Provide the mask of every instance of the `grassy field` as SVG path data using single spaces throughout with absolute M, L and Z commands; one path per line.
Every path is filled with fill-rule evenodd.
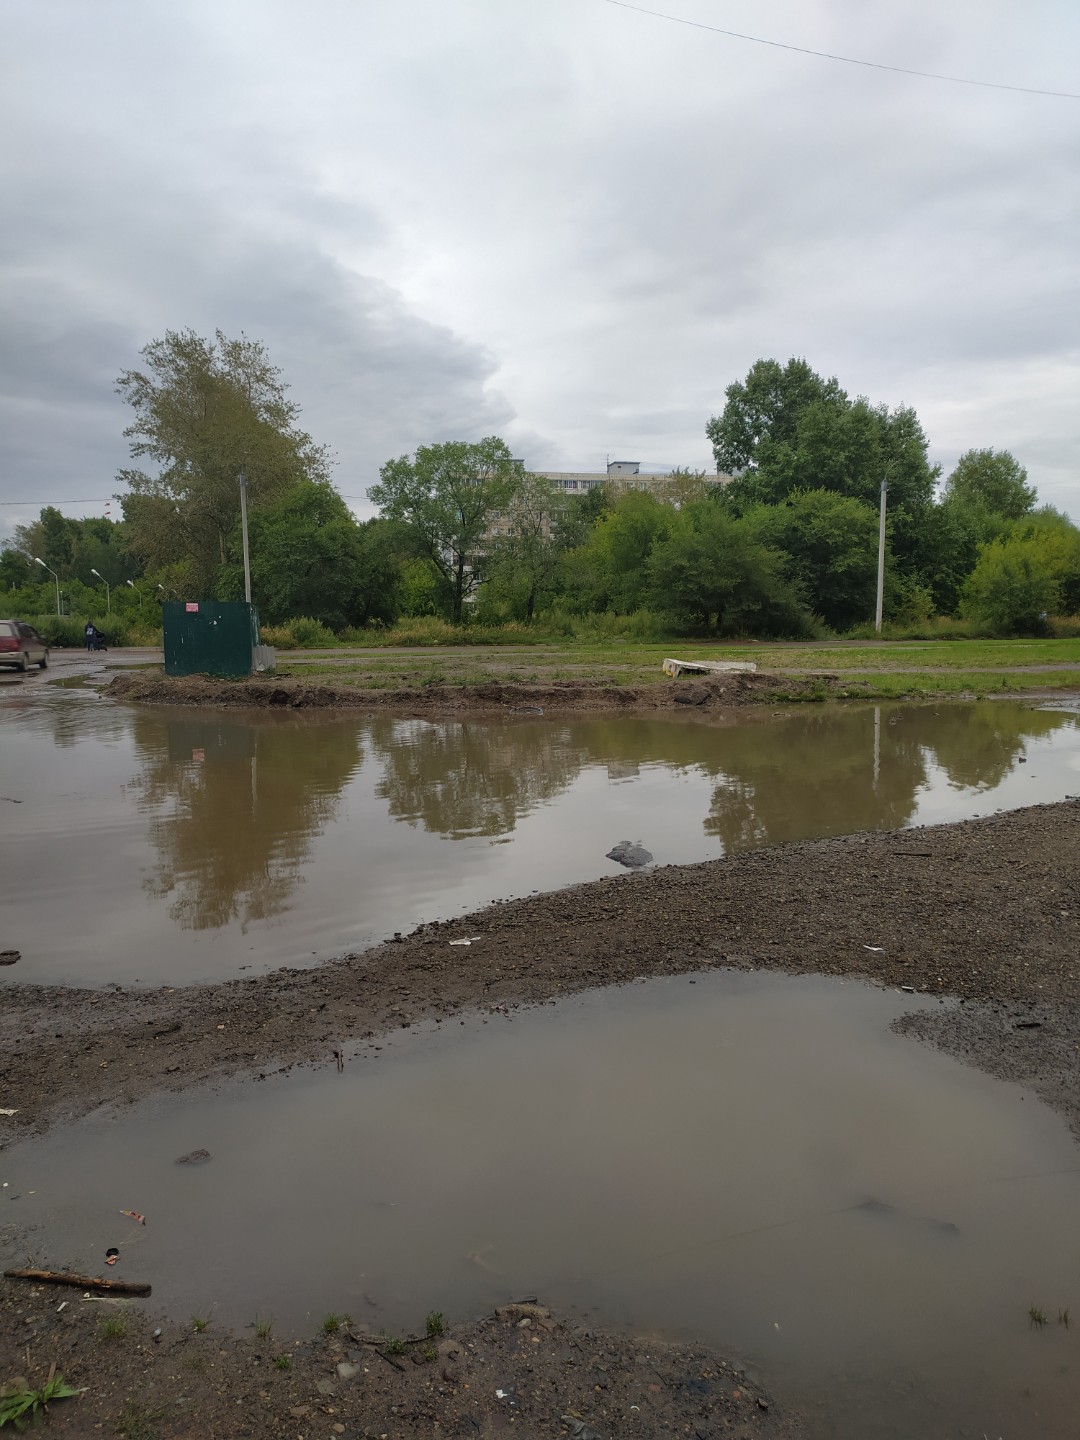
M 569 641 L 526 646 L 430 647 L 395 650 L 351 648 L 280 654 L 277 675 L 372 689 L 394 689 L 435 684 L 472 684 L 493 680 L 541 685 L 566 680 L 638 686 L 670 683 L 660 670 L 664 658 L 749 660 L 778 677 L 820 673 L 844 677 L 853 695 L 876 696 L 1019 693 L 1032 690 L 1080 688 L 1080 639 L 1043 640 L 853 643 L 799 645 L 758 642 L 736 645 L 618 640 L 600 643 Z

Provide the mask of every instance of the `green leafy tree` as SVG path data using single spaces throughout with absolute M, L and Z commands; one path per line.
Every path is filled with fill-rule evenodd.
M 1027 472 L 1008 451 L 988 449 L 970 449 L 960 457 L 956 467 L 945 482 L 942 499 L 963 502 L 1009 520 L 1017 520 L 1032 511 L 1037 498 L 1035 488 L 1027 484 Z
M 965 584 L 962 599 L 962 612 L 987 624 L 1003 633 L 1043 633 L 1047 616 L 1057 613 L 1077 613 L 1080 609 L 1080 529 L 1049 505 L 1015 522 L 998 539 L 981 547 L 977 564 Z
M 493 513 L 506 508 L 520 478 L 511 453 L 503 441 L 492 436 L 477 442 L 449 442 L 418 448 L 413 457 L 403 456 L 387 462 L 380 470 L 380 481 L 366 492 L 387 519 L 403 523 L 412 533 L 419 553 L 429 561 L 444 582 L 452 623 L 461 623 L 465 602 L 483 580 L 491 549 L 489 535 Z
M 1036 539 L 1006 536 L 983 547 L 977 563 L 964 588 L 962 600 L 963 613 L 988 625 L 1002 634 L 1038 634 L 1045 632 L 1047 616 L 1056 610 L 1059 599 L 1059 587 L 1051 566 Z
M 668 534 L 656 542 L 646 568 L 654 606 L 676 617 L 711 629 L 738 633 L 805 634 L 809 621 L 798 586 L 786 574 L 786 558 L 780 551 L 758 542 L 749 524 L 706 502 L 686 507 Z
M 647 491 L 627 491 L 600 517 L 584 544 L 567 555 L 563 571 L 568 596 L 575 609 L 600 611 L 612 609 L 619 614 L 628 614 L 644 606 L 649 590 L 647 563 L 654 545 L 668 534 L 678 519 L 678 512 Z
M 270 625 L 301 616 L 313 617 L 334 631 L 375 620 L 390 621 L 397 617 L 401 541 L 396 527 L 385 521 L 357 522 L 339 494 L 326 483 L 306 481 L 292 487 L 279 500 L 252 515 L 250 525 L 252 592 L 263 620 Z M 220 589 L 226 598 L 243 598 L 243 567 L 234 561 L 222 574 Z M 241 549 L 238 535 L 230 545 L 234 555 Z
M 755 505 L 783 503 L 793 491 L 827 489 L 876 507 L 883 478 L 888 478 L 892 552 L 904 568 L 917 568 L 924 563 L 923 551 L 938 470 L 929 465 L 926 438 L 914 410 L 873 405 L 863 396 L 852 401 L 835 379 L 824 380 L 801 360 L 792 360 L 784 367 L 769 359 L 755 363 L 745 380 L 727 388 L 725 410 L 706 425 L 719 468 L 736 471 L 736 480 L 716 497 L 739 514 Z
M 760 542 L 789 556 L 788 574 L 798 582 L 810 608 L 836 630 L 844 630 L 867 620 L 873 613 L 877 569 L 878 515 L 872 508 L 860 501 L 830 490 L 795 491 L 780 505 L 754 507 L 745 518 L 750 531 Z
M 989 510 L 983 503 L 952 493 L 946 493 L 943 499 L 933 507 L 924 535 L 923 566 L 935 609 L 942 614 L 955 614 L 959 606 L 964 584 L 978 561 L 980 547 L 996 539 L 1009 529 L 1009 522 L 1001 515 Z
M 328 481 L 330 465 L 328 452 L 297 427 L 299 411 L 262 344 L 244 337 L 233 341 L 217 331 L 211 341 L 189 330 L 168 332 L 141 351 L 145 368 L 122 373 L 116 390 L 134 411 L 134 421 L 125 431 L 133 458 L 151 460 L 157 472 L 126 468 L 118 476 L 130 489 L 121 499 L 133 546 L 150 568 L 184 562 L 190 585 L 204 593 L 213 593 L 218 569 L 226 561 L 228 540 L 239 516 L 239 476 L 245 473 L 252 510 L 271 502 L 300 481 Z
M 567 503 L 553 481 L 543 476 L 527 472 L 520 475 L 506 508 L 496 524 L 489 565 L 489 585 L 496 595 L 505 601 L 514 617 L 531 624 L 538 607 L 549 601 L 557 590 L 562 550 L 559 535 L 561 519 Z

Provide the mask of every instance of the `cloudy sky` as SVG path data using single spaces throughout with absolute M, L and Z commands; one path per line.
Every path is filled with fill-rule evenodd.
M 532 468 L 599 469 L 608 455 L 656 466 L 711 464 L 703 426 L 756 357 L 798 355 L 872 401 L 915 406 L 946 471 L 969 446 L 1007 447 L 1026 465 L 1042 496 L 1080 519 L 1080 101 L 940 83 L 749 43 L 594 0 L 7 0 L 0 9 L 0 309 L 0 529 L 28 518 L 46 501 L 73 501 L 66 513 L 101 513 L 127 455 L 115 378 L 165 329 L 242 332 L 264 341 L 302 407 L 304 426 L 338 455 L 337 483 L 362 515 L 381 462 L 424 443 L 500 432 Z M 650 8 L 689 20 L 885 64 L 1048 90 L 1080 92 L 1080 5 L 1067 0 L 651 0 Z

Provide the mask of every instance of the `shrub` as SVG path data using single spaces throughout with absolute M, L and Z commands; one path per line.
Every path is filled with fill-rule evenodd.
M 260 640 L 262 644 L 268 645 L 280 650 L 291 650 L 297 648 L 297 643 L 289 626 L 273 626 L 261 625 L 260 630 Z
M 335 635 L 321 621 L 303 616 L 289 620 L 286 627 L 291 633 L 297 646 L 308 648 L 331 646 L 337 643 Z

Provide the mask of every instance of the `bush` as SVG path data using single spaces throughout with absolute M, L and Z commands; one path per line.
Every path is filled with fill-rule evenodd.
M 297 646 L 305 648 L 315 648 L 334 645 L 338 642 L 332 631 L 319 620 L 302 616 L 288 621 L 286 627 L 290 631 Z
M 261 625 L 260 630 L 260 640 L 262 644 L 271 646 L 278 650 L 291 650 L 297 648 L 297 643 L 289 626 L 273 626 Z
M 81 618 L 73 616 L 39 615 L 26 617 L 27 621 L 37 629 L 50 648 L 82 648 L 85 643 L 85 624 L 89 618 L 106 638 L 106 644 L 118 648 L 138 644 L 160 644 L 160 632 L 148 631 L 143 627 L 135 627 L 115 613 Z

